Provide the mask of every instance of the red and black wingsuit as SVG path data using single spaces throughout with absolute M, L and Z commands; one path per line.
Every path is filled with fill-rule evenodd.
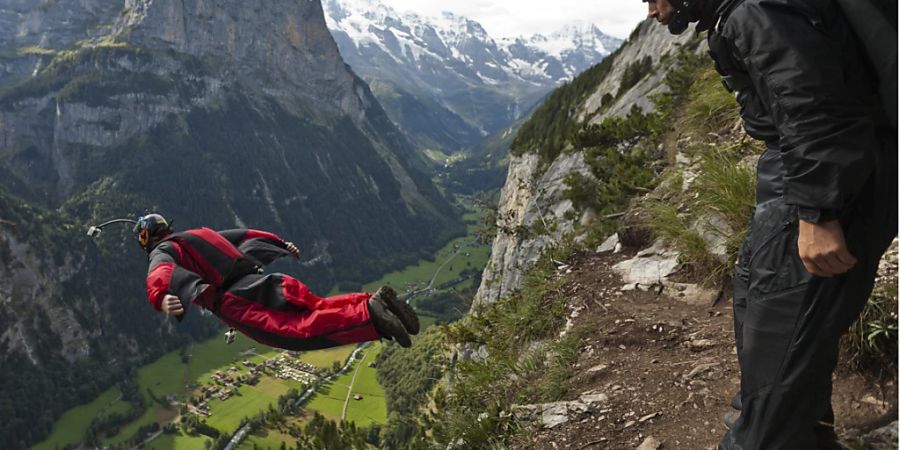
M 262 231 L 242 229 L 217 232 L 206 227 L 170 234 L 150 251 L 147 290 L 149 301 L 158 312 L 166 294 L 180 297 L 185 309 L 192 303 L 210 310 L 226 324 L 263 344 L 290 350 L 312 350 L 379 339 L 379 334 L 371 321 L 367 304 L 370 294 L 356 293 L 323 298 L 313 295 L 305 284 L 285 274 L 261 274 L 262 267 L 281 257 L 291 255 L 284 240 L 274 234 Z

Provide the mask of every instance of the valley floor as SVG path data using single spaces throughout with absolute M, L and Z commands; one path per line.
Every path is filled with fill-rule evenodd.
M 515 442 L 514 449 L 714 449 L 725 430 L 720 417 L 730 410 L 729 401 L 739 388 L 739 372 L 734 344 L 731 305 L 728 295 L 716 305 L 687 298 L 674 298 L 651 291 L 633 290 L 622 291 L 623 281 L 610 269 L 614 264 L 634 255 L 593 253 L 576 256 L 564 289 L 575 323 L 590 320 L 592 332 L 582 347 L 569 398 L 576 399 L 584 393 L 604 394 L 609 399 L 587 412 L 570 414 L 567 421 L 550 429 L 542 428 Z M 877 384 L 841 366 L 835 376 L 833 400 L 839 434 L 854 436 L 897 420 L 896 379 Z M 860 447 L 848 441 L 852 448 L 896 448 L 896 425 L 890 446 L 880 447 L 870 444 Z

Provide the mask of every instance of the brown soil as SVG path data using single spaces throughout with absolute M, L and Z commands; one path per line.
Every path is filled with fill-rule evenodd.
M 633 255 L 585 254 L 575 258 L 572 273 L 565 287 L 571 308 L 584 307 L 574 322 L 595 321 L 594 330 L 582 349 L 569 398 L 575 399 L 583 392 L 594 390 L 606 394 L 610 399 L 600 410 L 575 418 L 550 430 L 538 430 L 524 442 L 516 443 L 515 449 L 636 449 L 649 435 L 661 442 L 663 449 L 714 449 L 725 430 L 720 417 L 731 410 L 729 403 L 739 386 L 739 374 L 733 337 L 731 302 L 728 298 L 716 305 L 688 303 L 689 299 L 675 299 L 652 292 L 618 290 L 624 284 L 611 270 L 612 265 Z M 833 399 L 839 431 L 849 428 L 867 430 L 897 419 L 895 381 L 883 389 L 842 368 L 836 375 Z M 588 372 L 602 364 L 603 369 Z

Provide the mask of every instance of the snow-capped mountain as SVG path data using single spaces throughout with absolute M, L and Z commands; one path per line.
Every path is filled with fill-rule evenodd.
M 530 110 L 534 104 L 556 86 L 598 62 L 621 44 L 621 40 L 604 34 L 593 25 L 571 26 L 547 36 L 537 34 L 513 39 L 495 39 L 476 21 L 447 12 L 435 17 L 426 17 L 413 13 L 401 13 L 375 0 L 323 0 L 327 24 L 344 58 L 354 71 L 369 82 L 375 94 L 393 120 L 421 146 L 451 151 L 476 145 L 486 136 L 505 128 Z

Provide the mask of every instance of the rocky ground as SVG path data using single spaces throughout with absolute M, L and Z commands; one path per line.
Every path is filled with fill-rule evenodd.
M 514 446 L 521 449 L 714 449 L 725 430 L 719 417 L 730 410 L 728 403 L 739 387 L 739 375 L 734 344 L 730 299 L 719 292 L 698 289 L 693 285 L 650 281 L 654 269 L 669 272 L 677 269 L 666 262 L 671 255 L 651 249 L 637 259 L 635 254 L 609 252 L 582 254 L 561 269 L 561 274 L 568 273 L 565 289 L 569 297 L 572 325 L 589 322 L 591 333 L 581 351 L 571 393 L 571 401 L 539 405 L 526 405 L 518 409 L 519 416 L 531 416 L 538 423 L 536 432 Z M 841 367 L 836 375 L 833 398 L 838 430 L 852 448 L 897 449 L 897 380 L 875 383 Z M 642 276 L 644 283 L 635 282 Z

